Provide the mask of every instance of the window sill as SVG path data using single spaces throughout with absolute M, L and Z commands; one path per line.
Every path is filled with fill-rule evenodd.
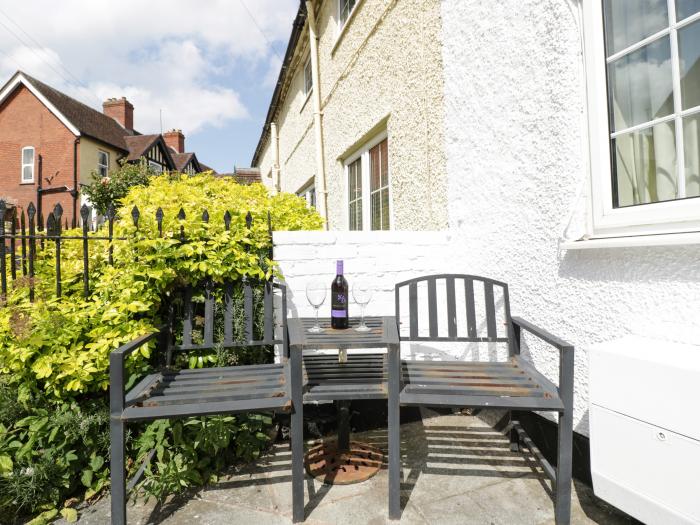
M 25 186 L 33 185 L 36 183 L 33 181 L 24 181 L 19 183 L 20 185 Z
M 700 244 L 700 232 L 684 232 L 682 233 L 653 234 L 615 237 L 583 239 L 575 241 L 565 241 L 559 246 L 564 250 L 578 250 L 593 249 L 662 246 Z
M 355 5 L 344 24 L 340 30 L 333 45 L 331 49 L 331 57 L 335 54 L 336 50 L 343 38 L 346 32 L 348 27 L 354 19 L 357 12 L 360 8 L 364 0 L 358 0 Z

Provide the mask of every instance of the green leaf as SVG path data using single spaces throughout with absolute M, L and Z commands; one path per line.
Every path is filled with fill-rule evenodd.
M 60 513 L 63 517 L 68 523 L 75 523 L 78 519 L 78 513 L 76 509 L 66 507 L 66 508 L 61 509 Z
M 87 488 L 90 488 L 92 484 L 93 478 L 93 471 L 91 470 L 84 470 L 81 476 L 81 481 L 83 485 Z
M 13 462 L 10 456 L 4 455 L 0 455 L 0 475 L 6 476 L 12 473 L 13 469 Z
M 90 465 L 93 471 L 99 471 L 102 466 L 103 466 L 105 462 L 104 459 L 100 456 L 96 456 L 91 459 Z

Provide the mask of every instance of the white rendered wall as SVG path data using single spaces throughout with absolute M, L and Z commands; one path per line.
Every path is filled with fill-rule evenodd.
M 700 344 L 700 246 L 676 246 L 564 251 L 557 247 L 571 218 L 570 233 L 582 233 L 587 202 L 580 196 L 589 178 L 586 161 L 583 71 L 577 2 L 573 0 L 442 0 L 443 52 L 446 119 L 445 127 L 450 227 L 464 251 L 452 259 L 461 271 L 486 275 L 510 283 L 512 313 L 528 318 L 576 345 L 575 430 L 588 435 L 588 349 L 597 343 L 633 334 Z M 557 353 L 531 343 L 532 360 L 553 379 L 557 379 Z

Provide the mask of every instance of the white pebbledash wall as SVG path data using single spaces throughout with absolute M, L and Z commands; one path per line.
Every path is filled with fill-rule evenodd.
M 588 183 L 583 56 L 581 50 L 578 2 L 573 0 L 442 0 L 444 81 L 446 114 L 445 137 L 449 192 L 449 220 L 456 247 L 464 247 L 463 255 L 451 258 L 462 270 L 507 281 L 511 287 L 512 310 L 576 344 L 575 430 L 588 435 L 588 349 L 596 343 L 613 340 L 630 333 L 658 339 L 658 352 L 664 352 L 664 339 L 700 344 L 700 245 L 563 251 L 558 246 L 565 234 L 582 234 L 587 203 L 582 191 Z M 531 349 L 534 362 L 556 380 L 557 353 L 538 346 Z
M 442 27 L 445 110 L 444 144 L 449 188 L 449 232 L 275 232 L 275 255 L 291 289 L 293 315 L 313 315 L 304 295 L 306 281 L 319 275 L 331 283 L 337 258 L 344 258 L 349 281 L 357 277 L 376 283 L 377 292 L 368 313 L 393 313 L 393 284 L 417 275 L 447 272 L 483 275 L 509 283 L 512 314 L 523 316 L 573 343 L 576 347 L 575 378 L 575 431 L 588 435 L 588 350 L 595 344 L 634 334 L 658 340 L 658 352 L 664 352 L 664 340 L 700 344 L 700 246 L 637 247 L 575 251 L 559 249 L 564 236 L 579 237 L 584 230 L 587 205 L 585 190 L 588 180 L 584 72 L 577 0 L 442 0 Z M 558 353 L 526 337 L 526 351 L 541 371 L 557 382 Z

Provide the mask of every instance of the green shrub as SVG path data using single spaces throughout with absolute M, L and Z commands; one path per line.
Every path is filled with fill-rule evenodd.
M 110 176 L 104 177 L 93 171 L 91 175 L 91 182 L 82 188 L 82 193 L 87 196 L 97 212 L 101 215 L 105 215 L 110 204 L 118 208 L 122 200 L 135 186 L 148 186 L 150 178 L 156 174 L 144 160 L 138 163 L 122 163 L 119 169 L 112 172 Z
M 247 277 L 253 280 L 268 279 L 276 270 L 268 255 L 270 241 L 266 223 L 269 211 L 274 230 L 320 228 L 322 219 L 294 195 L 270 196 L 262 185 L 243 186 L 210 175 L 184 176 L 161 175 L 148 178 L 148 186 L 135 186 L 118 202 L 121 206 L 115 225 L 115 237 L 125 237 L 127 241 L 114 241 L 114 265 L 108 265 L 106 241 L 90 241 L 90 297 L 83 298 L 81 241 L 62 240 L 62 298 L 54 298 L 54 242 L 47 242 L 36 261 L 36 303 L 28 302 L 28 281 L 19 279 L 11 288 L 0 310 L 0 517 L 42 513 L 48 519 L 66 497 L 86 490 L 88 498 L 101 490 L 108 481 L 106 394 L 109 387 L 109 354 L 115 347 L 154 330 L 163 321 L 163 304 L 172 298 L 173 290 L 183 284 Z M 132 460 L 141 459 L 147 444 L 162 450 L 147 471 L 141 490 L 158 497 L 193 484 L 206 482 L 228 461 L 254 458 L 266 443 L 266 418 L 237 416 L 154 423 L 132 429 L 138 434 L 128 452 Z M 210 366 L 217 363 L 245 363 L 270 359 L 270 353 L 214 351 L 193 357 L 188 366 Z M 153 345 L 147 345 L 127 361 L 127 372 L 133 385 L 153 360 Z M 159 235 L 155 214 L 159 207 L 164 211 L 163 234 Z M 133 225 L 130 211 L 136 205 L 141 213 L 138 228 Z M 245 228 L 245 216 L 249 210 L 253 218 L 252 229 Z M 231 215 L 230 231 L 225 229 L 223 218 L 227 210 Z M 201 219 L 205 207 L 209 213 L 209 223 Z M 181 207 L 187 218 L 177 218 Z M 183 230 L 187 241 L 179 240 Z

